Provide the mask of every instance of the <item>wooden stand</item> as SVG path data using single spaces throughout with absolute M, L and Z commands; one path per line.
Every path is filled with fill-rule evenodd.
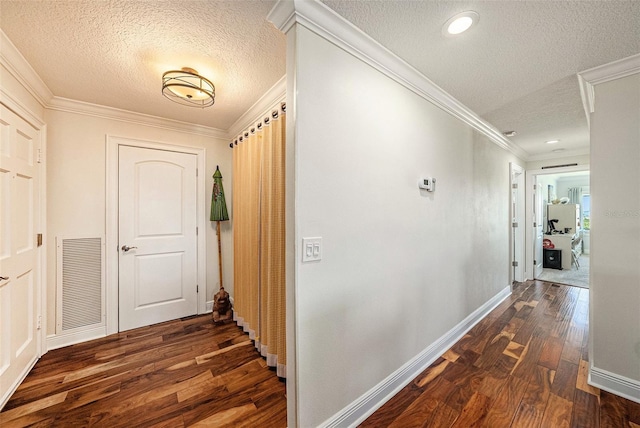
M 224 290 L 223 284 L 221 248 L 220 221 L 217 221 L 217 225 L 218 249 L 220 288 L 219 292 L 215 294 L 213 308 L 213 319 L 214 323 L 218 323 L 232 320 L 232 306 L 229 298 L 229 294 Z

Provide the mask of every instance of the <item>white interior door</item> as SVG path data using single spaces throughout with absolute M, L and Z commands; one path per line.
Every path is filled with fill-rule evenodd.
M 197 314 L 197 302 L 196 183 L 196 155 L 139 147 L 119 146 L 119 331 L 126 330 L 191 315 Z
M 9 396 L 37 360 L 40 350 L 38 329 L 39 323 L 38 299 L 40 298 L 37 272 L 38 264 L 37 236 L 39 216 L 39 169 L 37 163 L 37 155 L 40 143 L 39 132 L 19 116 L 0 104 L 0 293 L 0 409 L 4 404 Z
M 534 245 L 534 278 L 538 278 L 543 272 L 543 235 L 544 231 L 543 200 L 543 191 L 541 183 L 536 180 L 536 184 L 534 190 L 534 232 L 535 236 Z

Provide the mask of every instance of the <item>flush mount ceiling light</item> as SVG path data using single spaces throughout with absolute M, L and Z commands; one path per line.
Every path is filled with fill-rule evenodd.
M 555 144 L 559 142 L 561 140 L 554 139 L 556 140 L 549 140 L 544 143 L 548 144 Z
M 513 137 L 518 134 L 517 133 L 517 132 L 513 130 L 509 130 L 511 131 L 507 131 L 503 132 L 503 135 L 507 137 Z
M 164 96 L 177 103 L 184 105 L 203 108 L 213 106 L 215 97 L 215 88 L 212 82 L 198 74 L 196 70 L 185 67 L 180 70 L 165 72 L 162 77 L 162 92 Z
M 465 11 L 454 16 L 449 19 L 444 25 L 442 29 L 442 33 L 446 36 L 454 36 L 462 33 L 467 30 L 474 25 L 479 21 L 479 14 L 474 11 Z

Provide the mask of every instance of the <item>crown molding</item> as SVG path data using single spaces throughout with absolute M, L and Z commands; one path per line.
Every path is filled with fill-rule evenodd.
M 590 127 L 590 114 L 595 112 L 595 92 L 594 87 L 596 85 L 632 75 L 640 72 L 640 54 L 636 54 L 622 59 L 586 70 L 577 74 L 578 77 L 583 104 L 589 125 Z
M 116 108 L 89 103 L 55 96 L 45 108 L 52 110 L 80 114 L 94 117 L 110 119 L 134 124 L 147 126 L 179 132 L 226 140 L 228 135 L 226 131 L 215 128 L 184 122 L 174 120 Z
M 0 102 L 23 118 L 35 128 L 40 129 L 44 128 L 46 124 L 41 117 L 27 108 L 17 99 L 3 88 L 0 88 Z
M 12 76 L 16 78 L 21 85 L 45 108 L 53 97 L 53 94 L 24 57 L 0 28 L 0 63 Z
M 599 84 L 625 77 L 633 74 L 640 73 L 640 54 L 636 54 L 631 56 L 589 69 L 579 73 L 585 81 L 593 85 Z
M 528 154 L 510 141 L 498 130 L 461 103 L 417 70 L 369 36 L 357 27 L 317 0 L 280 0 L 272 9 L 267 18 L 277 28 L 286 33 L 296 22 L 371 66 L 403 86 L 487 136 L 493 143 L 526 161 Z
M 227 133 L 230 141 L 236 136 L 244 130 L 262 119 L 266 112 L 278 103 L 284 101 L 286 97 L 286 75 L 285 75 L 277 82 L 263 95 L 241 116 L 230 126 Z

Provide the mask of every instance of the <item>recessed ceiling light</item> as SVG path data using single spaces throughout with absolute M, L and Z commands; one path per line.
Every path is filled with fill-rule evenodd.
M 446 36 L 452 36 L 460 34 L 465 31 L 478 22 L 480 16 L 474 11 L 465 11 L 454 16 L 449 19 L 444 25 L 442 29 L 442 33 Z
M 516 131 L 512 130 L 508 131 L 503 132 L 503 135 L 507 137 L 514 137 L 517 133 Z
M 544 143 L 548 144 L 555 144 L 559 142 L 561 140 L 557 140 L 558 139 L 554 140 L 549 140 Z

